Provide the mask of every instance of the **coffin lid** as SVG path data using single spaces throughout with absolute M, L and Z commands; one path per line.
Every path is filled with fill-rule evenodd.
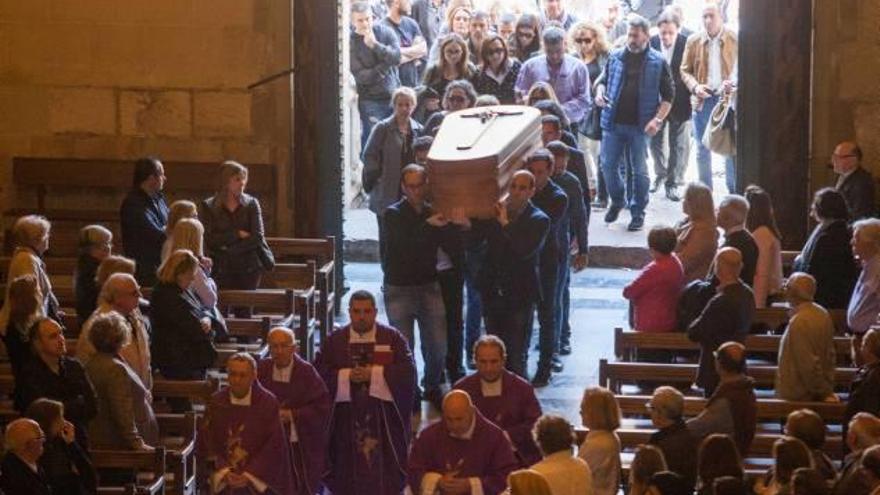
M 533 107 L 513 105 L 499 105 L 466 109 L 446 115 L 432 145 L 427 158 L 429 162 L 461 162 L 476 161 L 491 157 L 506 157 L 519 145 L 521 140 L 540 130 L 541 112 Z M 479 118 L 471 117 L 480 114 L 490 115 L 498 114 L 493 123 L 490 117 L 483 121 Z

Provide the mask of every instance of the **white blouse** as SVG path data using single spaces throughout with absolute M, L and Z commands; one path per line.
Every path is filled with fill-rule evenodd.
M 592 474 L 592 482 L 595 495 L 615 495 L 619 492 L 621 467 L 620 454 L 621 446 L 620 441 L 616 433 L 611 431 L 591 430 L 587 435 L 584 442 L 579 449 L 578 456 L 587 463 Z
M 756 308 L 764 308 L 767 304 L 767 297 L 780 291 L 782 287 L 783 277 L 780 240 L 765 226 L 761 226 L 751 233 L 758 248 L 758 257 L 753 287 Z

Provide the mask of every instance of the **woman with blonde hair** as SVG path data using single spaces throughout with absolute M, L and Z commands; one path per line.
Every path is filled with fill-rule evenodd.
M 98 287 L 102 287 L 108 278 L 115 273 L 125 273 L 133 275 L 136 273 L 136 264 L 134 260 L 120 255 L 111 255 L 101 262 L 96 272 L 95 280 Z
M 198 210 L 196 204 L 188 200 L 179 200 L 172 203 L 169 208 L 168 222 L 165 229 L 166 239 L 162 247 L 161 256 L 161 260 L 164 261 L 172 250 L 173 238 L 173 231 L 175 226 L 181 219 L 188 218 L 198 218 Z
M 718 245 L 718 236 L 712 191 L 706 186 L 700 183 L 691 183 L 686 188 L 682 203 L 682 209 L 685 216 L 675 227 L 678 239 L 675 252 L 682 264 L 685 276 L 685 284 L 695 280 L 704 278 L 708 273 Z
M 42 298 L 39 305 L 37 316 L 48 316 L 60 324 L 62 315 L 58 301 L 54 295 L 45 264 L 42 258 L 44 254 L 48 249 L 51 225 L 46 218 L 38 215 L 29 215 L 18 218 L 12 227 L 12 236 L 15 247 L 6 276 L 8 280 L 14 280 L 20 276 L 31 275 L 35 278 L 39 292 Z M 5 334 L 9 321 L 11 306 L 9 295 L 9 286 L 7 286 L 5 299 L 0 314 L 0 333 Z
M 510 473 L 507 480 L 509 488 L 507 492 L 510 495 L 553 495 L 546 479 L 539 473 L 533 470 L 527 469 L 522 469 Z
M 613 393 L 604 387 L 590 387 L 585 390 L 581 404 L 580 412 L 583 425 L 590 429 L 577 455 L 588 464 L 592 473 L 594 495 L 617 495 L 620 483 L 621 463 L 620 459 L 621 443 L 615 431 L 620 427 L 621 417 L 619 406 Z
M 275 261 L 265 239 L 263 218 L 259 201 L 254 197 L 244 192 L 248 179 L 248 169 L 236 161 L 227 161 L 220 164 L 218 190 L 216 194 L 202 202 L 200 216 L 205 232 L 204 239 L 208 256 L 213 260 L 214 277 L 220 289 L 251 290 L 258 288 L 263 272 L 273 270 Z
M 470 62 L 467 38 L 455 33 L 451 33 L 438 42 L 438 56 L 427 68 L 423 77 L 423 84 L 437 92 L 438 95 L 444 95 L 449 82 L 462 79 L 469 80 L 473 79 L 477 72 L 476 66 Z
M 171 239 L 173 239 L 172 252 L 182 249 L 191 251 L 199 261 L 199 265 L 196 271 L 196 277 L 191 287 L 206 308 L 215 308 L 217 303 L 217 286 L 214 280 L 210 277 L 211 265 L 211 260 L 203 255 L 203 244 L 204 228 L 201 222 L 194 218 L 185 218 L 180 220 L 174 228 Z
M 112 254 L 113 233 L 102 225 L 90 225 L 81 229 L 79 233 L 79 253 L 74 273 L 74 288 L 76 299 L 77 318 L 81 326 L 88 319 L 97 306 L 97 299 L 100 288 L 95 281 L 97 270 L 101 262 Z
M 662 450 L 655 446 L 651 445 L 641 445 L 636 448 L 634 456 L 629 470 L 628 495 L 648 495 L 651 476 L 657 473 L 668 469 L 664 455 Z

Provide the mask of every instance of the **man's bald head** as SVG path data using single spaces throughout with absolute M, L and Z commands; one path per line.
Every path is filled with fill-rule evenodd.
M 293 356 L 296 351 L 296 340 L 293 332 L 289 328 L 283 327 L 274 327 L 268 332 L 267 339 L 268 348 L 274 364 L 277 368 L 287 368 L 293 360 Z
M 716 367 L 720 374 L 741 374 L 745 372 L 746 358 L 746 350 L 744 345 L 738 342 L 730 341 L 719 346 L 715 354 L 716 360 Z
M 872 445 L 880 444 L 880 419 L 870 413 L 864 412 L 860 412 L 855 415 L 848 425 L 846 442 L 850 449 L 854 451 L 858 451 L 866 448 Z
M 862 159 L 862 150 L 856 142 L 852 141 L 843 141 L 835 147 L 832 157 L 832 165 L 835 172 L 839 174 L 847 173 L 858 167 Z
M 812 302 L 816 293 L 817 285 L 815 278 L 811 275 L 801 272 L 794 272 L 788 279 L 785 285 L 785 296 L 788 301 L 794 305 L 806 302 Z
M 30 463 L 36 463 L 43 452 L 43 445 L 45 438 L 44 433 L 36 421 L 26 418 L 21 418 L 13 421 L 8 425 L 5 432 L 4 441 L 7 450 L 12 452 L 24 460 Z
M 448 431 L 454 436 L 464 436 L 470 428 L 474 418 L 474 406 L 471 398 L 467 392 L 459 390 L 452 390 L 444 398 L 442 405 L 442 409 L 443 419 Z
M 720 249 L 717 253 L 715 259 L 715 275 L 723 285 L 735 282 L 738 279 L 743 266 L 742 254 L 738 249 L 731 247 L 726 247 Z

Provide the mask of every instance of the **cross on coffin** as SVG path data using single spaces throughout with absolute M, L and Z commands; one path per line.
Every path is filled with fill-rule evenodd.
M 512 116 L 519 115 L 523 115 L 523 111 L 509 111 L 488 109 L 471 114 L 461 115 L 461 118 L 479 118 L 481 123 L 483 126 L 480 131 L 469 144 L 460 145 L 455 149 L 462 150 L 467 150 L 473 148 L 490 127 L 494 124 L 498 117 Z

